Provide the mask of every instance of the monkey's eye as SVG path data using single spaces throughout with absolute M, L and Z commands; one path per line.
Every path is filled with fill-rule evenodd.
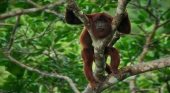
M 97 21 L 94 23 L 99 24 L 105 24 L 107 22 L 105 21 Z
M 106 23 L 106 21 L 101 21 L 101 23 Z

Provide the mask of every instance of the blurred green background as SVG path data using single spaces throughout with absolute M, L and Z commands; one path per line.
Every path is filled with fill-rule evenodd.
M 71 25 L 66 24 L 64 17 L 66 4 L 63 4 L 49 9 L 57 13 L 57 15 L 43 11 L 36 12 L 22 15 L 14 37 L 14 43 L 10 54 L 21 63 L 38 70 L 51 73 L 52 72 L 58 73 L 58 74 L 70 77 L 74 82 L 79 91 L 83 91 L 88 83 L 83 73 L 83 64 L 82 59 L 80 53 L 81 49 L 80 44 L 78 39 L 82 29 L 83 29 L 83 26 L 79 26 Z M 74 93 L 70 86 L 68 82 L 62 79 L 59 79 L 48 77 L 43 76 L 34 72 L 32 72 L 13 63 L 4 55 L 4 53 L 9 45 L 11 33 L 16 21 L 16 17 L 9 17 L 11 18 L 1 19 L 0 22 L 0 92 L 5 93 Z M 162 23 L 170 19 L 170 0 L 131 0 L 127 7 L 127 11 L 129 15 L 131 22 L 132 29 L 131 34 L 127 35 L 121 35 L 121 37 L 114 46 L 120 51 L 121 59 L 120 68 L 126 66 L 137 64 L 143 50 L 146 40 L 147 36 L 151 33 L 155 25 L 155 18 L 147 12 L 149 11 L 152 14 L 157 18 L 159 18 L 159 22 Z M 136 93 L 166 93 L 170 92 L 170 88 L 169 84 L 170 78 L 170 68 L 163 68 L 146 73 L 138 75 L 134 78 L 135 90 Z M 170 24 L 169 22 L 158 28 L 154 34 L 151 39 L 151 43 L 148 51 L 143 61 L 147 62 L 150 61 L 170 56 Z M 105 12 L 114 16 L 117 5 L 117 0 L 76 0 L 77 3 L 82 10 L 87 14 L 98 12 Z M 2 14 L 17 10 L 23 9 L 36 8 L 32 4 L 28 3 L 29 0 L 0 0 L 0 14 Z M 130 86 L 131 88 L 130 81 L 133 79 L 130 77 L 125 80 L 117 84 L 113 87 L 109 88 L 101 93 L 131 93 Z M 33 2 L 40 6 L 42 6 L 56 2 L 60 0 L 33 0 Z M 141 7 L 147 7 L 148 4 L 148 11 Z M 150 1 L 150 4 L 147 3 Z

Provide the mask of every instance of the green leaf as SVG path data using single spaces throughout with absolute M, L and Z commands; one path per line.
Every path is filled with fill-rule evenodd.
M 165 18 L 168 19 L 170 18 L 170 12 L 168 12 L 165 14 Z
M 141 7 L 142 6 L 143 6 L 147 5 L 147 1 L 145 0 L 140 0 Z
M 150 22 L 146 22 L 146 26 L 149 27 L 153 24 Z
M 3 79 L 7 78 L 10 74 L 9 72 L 5 70 L 5 66 L 0 66 L 0 77 Z
M 170 24 L 167 24 L 163 26 L 164 28 L 169 29 L 170 29 Z
M 145 17 L 143 15 L 139 15 L 138 18 L 143 21 L 145 21 Z
M 69 33 L 64 33 L 60 35 L 59 33 L 57 37 L 56 35 L 55 41 L 56 43 L 60 40 L 69 35 L 67 34 Z
M 106 11 L 107 11 L 111 8 L 109 6 L 105 6 L 102 8 Z
M 139 9 L 138 11 L 139 15 L 143 16 L 145 19 L 148 17 L 148 13 L 142 9 Z M 141 0 L 143 1 L 145 0 Z

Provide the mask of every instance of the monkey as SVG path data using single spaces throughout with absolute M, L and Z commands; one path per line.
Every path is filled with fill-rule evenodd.
M 84 73 L 92 89 L 96 88 L 95 87 L 95 83 L 100 81 L 94 78 L 92 70 L 92 64 L 94 60 L 94 48 L 92 45 L 92 40 L 89 33 L 88 32 L 85 26 L 84 29 L 83 29 L 79 39 L 82 47 L 81 55 L 84 63 Z M 106 13 L 95 13 L 93 14 L 86 14 L 87 18 L 89 19 L 90 25 L 90 30 L 94 37 L 98 39 L 102 39 L 106 37 L 110 34 L 111 34 L 112 29 L 111 22 L 115 18 Z M 118 50 L 115 48 L 110 46 L 106 46 L 104 52 L 105 56 L 106 56 L 110 55 L 111 59 L 110 66 L 106 63 L 106 69 L 105 69 L 108 74 L 115 73 L 117 73 L 120 77 L 120 78 L 122 77 L 122 73 L 118 70 L 118 67 L 120 63 L 120 56 Z M 131 27 L 127 12 L 126 12 L 120 24 L 117 29 L 119 33 L 120 32 L 125 34 L 129 34 L 131 31 Z M 79 19 L 73 12 L 71 9 L 67 8 L 66 7 L 66 11 L 65 18 L 67 23 L 69 24 L 78 25 L 82 24 L 82 23 Z

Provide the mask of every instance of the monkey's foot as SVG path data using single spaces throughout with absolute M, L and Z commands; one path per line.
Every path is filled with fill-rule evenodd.
M 93 89 L 95 89 L 96 85 L 95 87 L 95 83 L 99 83 L 101 81 L 94 79 L 93 81 L 89 81 L 90 87 Z
M 112 70 L 113 75 L 114 74 L 118 74 L 120 79 L 122 79 L 122 72 L 119 70 Z

